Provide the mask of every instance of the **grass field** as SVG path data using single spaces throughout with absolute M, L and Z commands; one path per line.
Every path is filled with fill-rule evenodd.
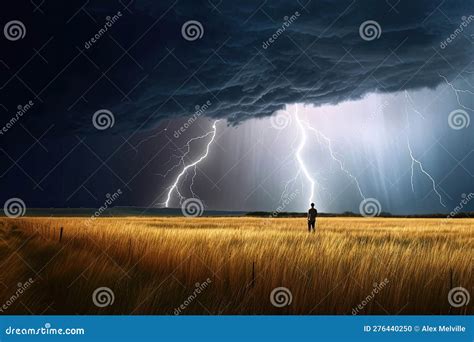
M 305 220 L 300 218 L 274 219 L 240 218 L 99 218 L 89 225 L 86 218 L 0 218 L 0 310 L 5 314 L 300 314 L 474 314 L 473 301 L 460 307 L 452 307 L 447 300 L 451 288 L 461 286 L 473 293 L 474 220 L 450 219 L 320 218 L 315 235 L 306 231 Z M 94 304 L 93 293 L 98 287 L 109 287 L 115 300 L 105 295 L 99 301 L 108 305 L 101 307 Z M 284 287 L 289 290 L 275 298 L 276 307 L 269 298 L 276 287 Z M 59 227 L 64 227 L 61 241 Z

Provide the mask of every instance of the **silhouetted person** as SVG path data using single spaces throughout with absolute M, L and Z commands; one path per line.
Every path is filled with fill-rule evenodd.
M 311 203 L 311 207 L 308 211 L 307 220 L 308 218 L 308 231 L 311 232 L 311 231 L 315 232 L 315 228 L 317 215 L 317 210 L 314 208 L 315 204 L 313 203 Z

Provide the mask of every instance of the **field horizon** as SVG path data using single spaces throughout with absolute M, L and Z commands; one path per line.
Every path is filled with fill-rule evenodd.
M 163 217 L 181 217 L 183 214 L 181 207 L 158 208 L 154 208 L 134 206 L 112 206 L 104 209 L 100 216 L 105 217 L 154 217 L 158 218 Z M 252 211 L 238 210 L 203 210 L 200 217 L 251 217 L 268 218 L 268 217 L 277 218 L 306 217 L 307 211 L 298 212 L 292 211 L 266 211 L 258 210 Z M 84 207 L 74 208 L 67 207 L 61 208 L 48 208 L 29 208 L 24 217 L 92 217 L 99 210 L 96 208 L 88 208 Z M 456 210 L 449 213 L 438 212 L 419 214 L 405 214 L 401 213 L 397 214 L 382 211 L 378 213 L 377 217 L 382 218 L 474 218 L 474 212 L 460 211 Z M 344 212 L 318 212 L 318 217 L 357 217 L 361 218 L 366 217 L 359 212 L 346 211 Z M 9 217 L 4 213 L 0 213 L 0 217 Z

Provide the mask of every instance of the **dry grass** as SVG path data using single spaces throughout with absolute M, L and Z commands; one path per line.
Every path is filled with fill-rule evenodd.
M 0 306 L 16 292 L 18 282 L 24 283 L 30 276 L 36 282 L 3 312 L 9 314 L 171 314 L 193 293 L 196 283 L 202 283 L 208 278 L 213 282 L 183 310 L 182 314 L 348 314 L 372 292 L 374 283 L 388 279 L 389 283 L 361 310 L 359 314 L 474 314 L 473 304 L 455 309 L 448 304 L 448 291 L 455 286 L 463 286 L 473 294 L 473 220 L 400 219 L 320 218 L 316 234 L 307 234 L 304 219 L 216 218 L 132 218 L 98 219 L 88 228 L 83 218 L 30 218 L 12 219 L 2 218 L 0 222 Z M 104 308 L 95 307 L 91 298 L 93 291 L 102 285 L 111 288 L 116 296 L 114 304 Z M 291 290 L 293 298 L 291 305 L 281 308 L 273 307 L 268 299 L 273 288 L 283 286 Z M 64 227 L 63 242 L 58 242 L 60 225 Z M 252 266 L 255 262 L 255 279 L 252 283 Z

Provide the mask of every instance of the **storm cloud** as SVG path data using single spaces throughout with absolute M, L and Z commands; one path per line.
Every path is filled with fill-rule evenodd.
M 113 132 L 151 128 L 164 119 L 190 116 L 206 103 L 205 116 L 226 119 L 234 125 L 247 119 L 272 115 L 287 104 L 300 103 L 319 105 L 360 98 L 370 92 L 387 92 L 435 86 L 442 81 L 440 74 L 452 79 L 468 66 L 472 57 L 472 4 L 462 0 L 449 2 L 427 0 L 411 1 L 237 1 L 152 1 L 136 0 L 124 6 L 123 2 L 71 4 L 67 10 L 46 3 L 39 9 L 44 13 L 24 19 L 28 34 L 19 44 L 2 41 L 3 61 L 8 67 L 2 77 L 5 106 L 12 108 L 30 100 L 34 100 L 36 113 L 30 120 L 37 122 L 37 127 L 52 122 L 62 128 L 59 132 L 95 131 L 90 118 L 99 109 L 109 109 L 114 115 Z M 11 75 L 26 63 L 19 79 Z M 18 14 L 23 9 L 18 5 Z

